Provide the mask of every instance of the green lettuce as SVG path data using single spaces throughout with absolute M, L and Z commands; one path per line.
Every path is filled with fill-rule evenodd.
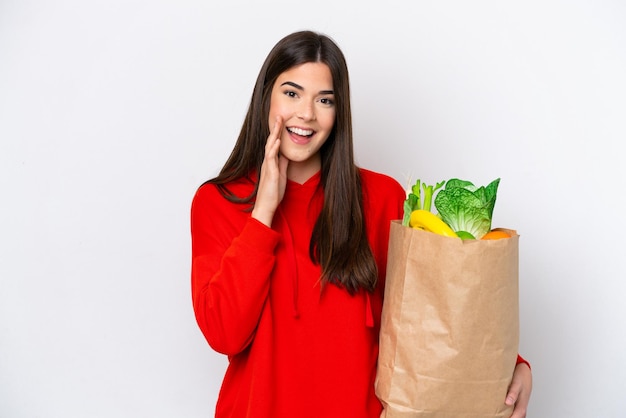
M 479 239 L 491 230 L 492 218 L 500 177 L 485 187 L 477 187 L 468 181 L 457 179 L 451 179 L 447 181 L 444 188 L 439 191 L 434 201 L 435 206 L 440 216 L 455 232 L 464 231 L 470 233 L 474 238 Z

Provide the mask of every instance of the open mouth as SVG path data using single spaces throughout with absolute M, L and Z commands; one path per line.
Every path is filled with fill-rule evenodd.
M 287 130 L 288 132 L 304 137 L 309 137 L 313 135 L 315 131 L 308 129 L 303 129 L 295 127 L 288 127 Z

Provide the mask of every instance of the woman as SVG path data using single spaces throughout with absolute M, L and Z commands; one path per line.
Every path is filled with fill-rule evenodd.
M 356 167 L 354 162 L 348 72 L 344 56 L 335 43 L 325 36 L 304 30 L 285 37 L 272 49 L 259 73 L 244 123 L 233 151 L 218 176 L 201 186 L 193 199 L 191 217 L 192 239 L 192 294 L 197 323 L 213 349 L 229 356 L 229 363 L 216 407 L 216 417 L 343 417 L 379 417 L 382 407 L 374 392 L 374 385 L 390 220 L 400 219 L 405 190 L 393 178 Z M 526 364 L 519 362 L 507 403 L 517 401 L 515 417 L 524 417 L 530 391 L 530 372 Z

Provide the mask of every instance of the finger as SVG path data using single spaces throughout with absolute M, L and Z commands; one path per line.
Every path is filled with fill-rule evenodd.
M 514 381 L 511 385 L 505 399 L 505 404 L 510 406 L 515 404 L 516 403 L 520 393 L 521 389 L 521 383 L 516 381 Z
M 518 364 L 514 371 L 512 380 L 508 391 L 505 400 L 505 405 L 515 405 L 518 400 L 524 385 L 523 384 L 524 380 L 522 371 Z
M 282 129 L 283 121 L 281 116 L 277 116 L 275 120 L 273 132 L 276 138 L 280 139 Z
M 283 122 L 281 117 L 277 116 L 274 123 L 273 127 L 270 133 L 270 137 L 274 140 L 279 140 L 281 137 L 282 130 L 282 126 Z
M 514 403 L 514 409 L 512 414 L 510 418 L 526 418 L 527 414 L 527 410 L 530 398 L 530 391 L 526 388 L 527 389 L 522 388 L 517 395 L 517 397 Z
M 512 380 L 512 381 L 505 399 L 505 404 L 510 405 L 516 405 L 517 408 L 521 402 L 524 410 L 528 403 L 532 387 L 532 375 L 527 364 L 521 363 L 516 366 Z
M 271 131 L 267 139 L 265 149 L 266 154 L 266 158 L 276 158 L 280 145 L 280 140 L 282 129 L 282 118 L 279 116 L 277 116 Z
M 514 409 L 510 418 L 526 418 L 527 414 L 527 406 L 528 402 L 522 400 L 522 396 L 520 394 L 520 397 L 516 403 Z

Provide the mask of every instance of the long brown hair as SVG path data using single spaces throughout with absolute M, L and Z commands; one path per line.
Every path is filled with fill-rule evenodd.
M 321 62 L 328 66 L 332 75 L 336 114 L 333 130 L 320 150 L 321 160 L 321 186 L 324 192 L 324 204 L 313 230 L 310 243 L 310 258 L 322 266 L 322 281 L 339 285 L 354 295 L 359 289 L 374 291 L 377 279 L 377 267 L 367 239 L 363 207 L 363 200 L 359 170 L 354 161 L 348 70 L 344 55 L 334 41 L 324 35 L 309 31 L 301 31 L 289 35 L 278 42 L 270 52 L 258 75 L 248 110 L 234 149 L 219 174 L 208 182 L 217 185 L 223 196 L 233 202 L 253 205 L 258 188 L 258 181 L 249 196 L 235 196 L 228 188 L 228 183 L 260 172 L 264 156 L 264 147 L 270 131 L 268 124 L 271 91 L 279 75 L 295 66 L 311 62 Z

